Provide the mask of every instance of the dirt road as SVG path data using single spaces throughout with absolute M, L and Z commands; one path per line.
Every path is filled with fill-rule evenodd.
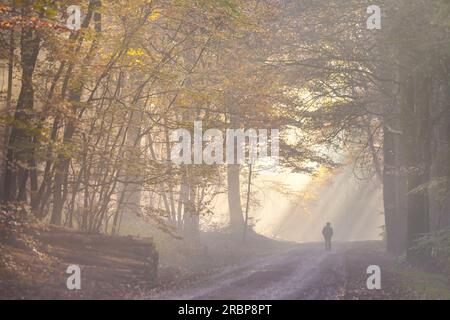
M 304 244 L 285 251 L 227 268 L 216 274 L 208 276 L 188 285 L 183 288 L 171 289 L 147 298 L 152 299 L 192 299 L 196 300 L 209 299 L 230 299 L 234 300 L 247 299 L 342 299 L 345 291 L 344 255 L 346 248 L 345 244 L 336 245 L 332 252 L 324 251 L 322 244 Z

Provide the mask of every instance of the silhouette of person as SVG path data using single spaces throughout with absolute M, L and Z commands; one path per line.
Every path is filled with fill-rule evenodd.
M 325 248 L 327 251 L 331 251 L 331 241 L 333 234 L 333 228 L 331 227 L 331 223 L 328 222 L 324 228 L 323 227 L 322 234 L 323 235 L 325 242 Z

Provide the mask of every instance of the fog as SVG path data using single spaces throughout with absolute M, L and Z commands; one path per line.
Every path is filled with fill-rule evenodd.
M 384 224 L 382 212 L 382 190 L 378 182 L 370 181 L 359 181 L 355 177 L 350 166 L 341 169 L 330 179 L 330 183 L 319 187 L 317 198 L 313 200 L 305 213 L 305 208 L 291 203 L 281 198 L 275 192 L 268 195 L 270 201 L 261 211 L 260 222 L 256 227 L 268 235 L 283 239 L 304 242 L 322 240 L 321 231 L 324 225 L 329 222 L 334 226 L 335 240 L 342 241 L 372 240 L 381 238 L 381 228 Z M 313 187 L 309 184 L 306 188 Z
M 384 223 L 382 204 L 382 189 L 380 183 L 375 178 L 371 180 L 360 180 L 356 178 L 351 165 L 327 173 L 318 178 L 313 178 L 306 175 L 291 173 L 259 175 L 252 186 L 252 200 L 258 203 L 250 208 L 249 216 L 255 231 L 266 236 L 283 240 L 302 242 L 322 241 L 321 230 L 328 221 L 334 226 L 334 240 L 342 241 L 378 240 L 382 238 L 382 227 Z M 218 214 L 214 221 L 219 224 L 226 223 L 226 213 L 227 207 L 226 198 L 222 197 L 218 200 L 215 210 Z

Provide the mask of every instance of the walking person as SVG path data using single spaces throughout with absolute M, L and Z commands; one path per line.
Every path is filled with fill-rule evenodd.
M 331 241 L 333 234 L 333 228 L 331 227 L 331 223 L 328 222 L 324 228 L 323 227 L 322 234 L 323 235 L 325 242 L 325 250 L 330 251 L 331 251 Z

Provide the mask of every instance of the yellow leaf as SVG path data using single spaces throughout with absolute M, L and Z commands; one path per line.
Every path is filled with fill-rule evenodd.
M 129 48 L 127 52 L 127 55 L 130 56 L 142 56 L 144 55 L 144 51 L 142 49 L 138 48 L 137 49 L 133 48 Z
M 148 17 L 148 21 L 152 21 L 151 22 L 155 21 L 159 18 L 160 14 L 159 11 L 156 10 Z

